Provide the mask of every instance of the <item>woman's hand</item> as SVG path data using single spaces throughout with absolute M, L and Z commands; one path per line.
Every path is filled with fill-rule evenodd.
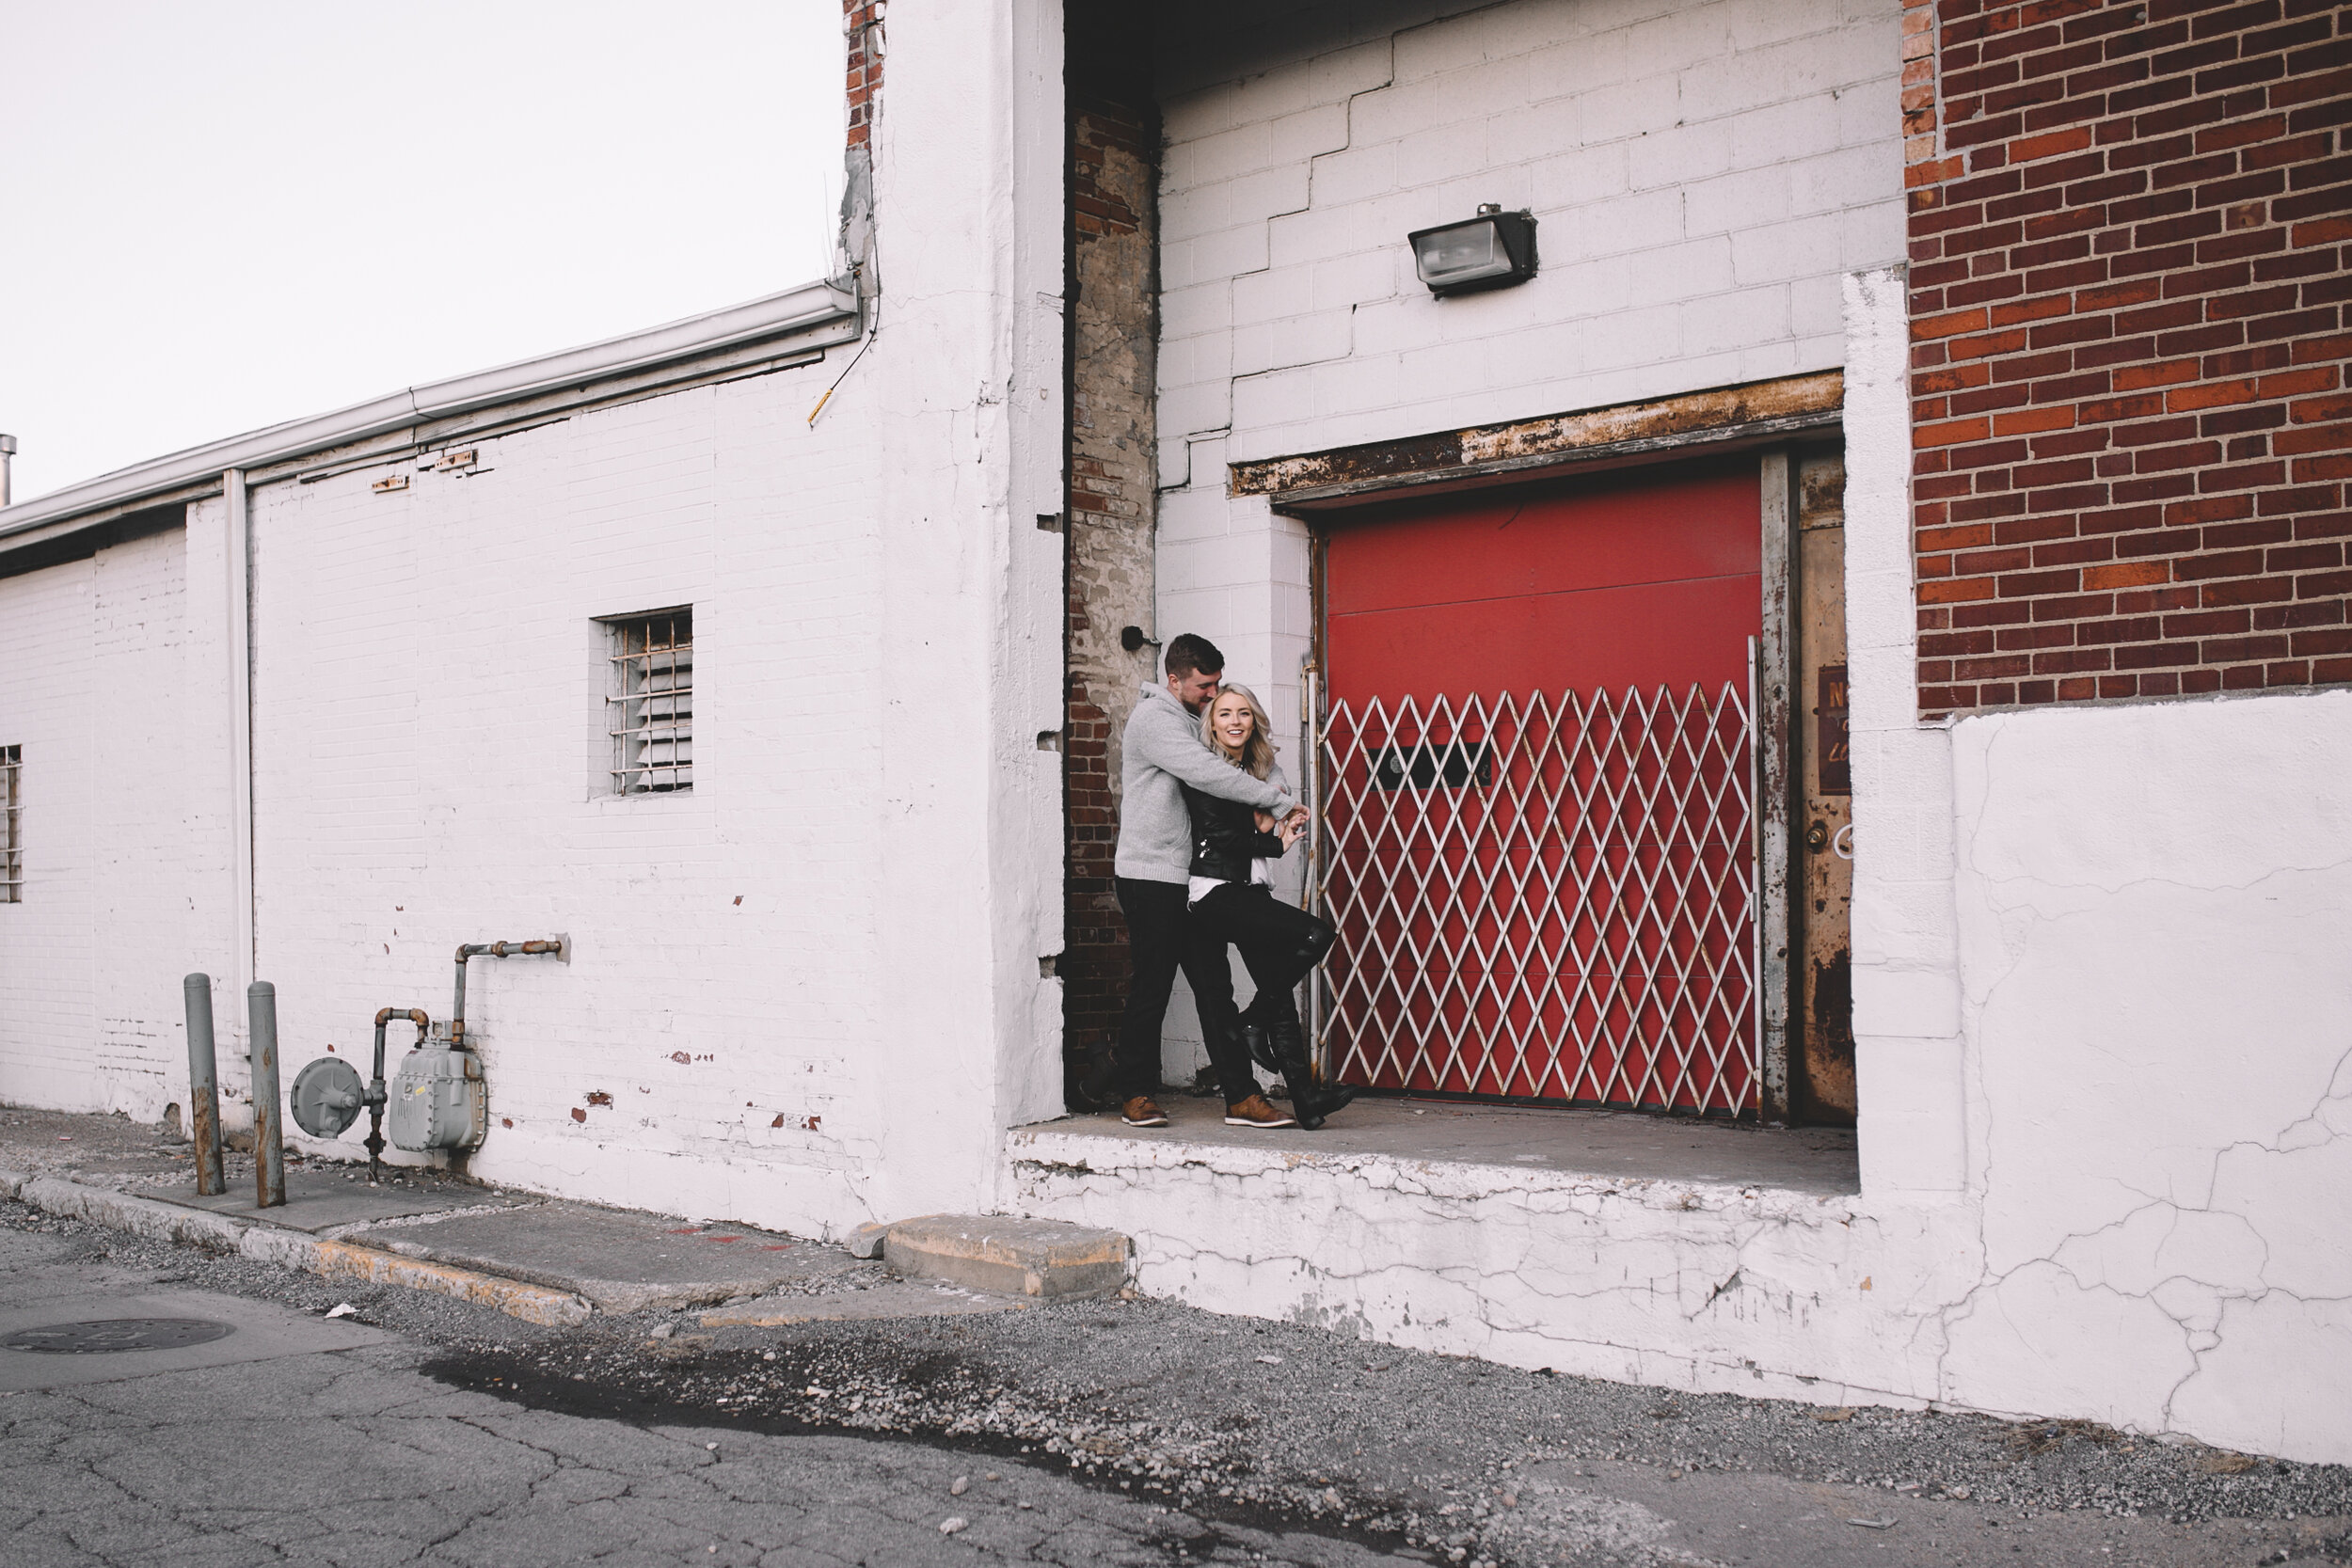
M 1306 833 L 1309 820 L 1303 812 L 1295 812 L 1281 822 L 1276 830 L 1280 842 L 1286 852 Z
M 1262 834 L 1275 831 L 1276 820 L 1270 813 L 1261 809 L 1253 812 L 1254 830 Z

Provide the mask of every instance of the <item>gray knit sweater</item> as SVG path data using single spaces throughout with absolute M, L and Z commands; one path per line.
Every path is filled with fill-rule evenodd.
M 1119 878 L 1180 884 L 1187 883 L 1191 851 L 1191 822 L 1180 787 L 1180 780 L 1210 794 L 1285 816 L 1297 802 L 1285 789 L 1227 763 L 1200 740 L 1199 721 L 1164 685 L 1144 684 L 1140 700 L 1126 724 L 1122 738 L 1122 789 L 1115 869 Z

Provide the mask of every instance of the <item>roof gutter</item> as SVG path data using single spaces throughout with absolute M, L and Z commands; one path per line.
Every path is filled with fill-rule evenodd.
M 403 390 L 326 414 L 273 426 L 123 468 L 0 511 L 0 540 L 71 520 L 87 514 L 117 514 L 139 501 L 201 483 L 218 484 L 225 470 L 260 468 L 414 425 L 625 376 L 769 340 L 812 333 L 860 319 L 860 303 L 853 284 L 819 282 L 614 339 Z

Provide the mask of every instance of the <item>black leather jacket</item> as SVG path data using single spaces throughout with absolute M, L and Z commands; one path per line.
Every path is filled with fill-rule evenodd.
M 1193 850 L 1189 870 L 1191 876 L 1246 883 L 1250 880 L 1255 858 L 1279 858 L 1285 851 L 1279 838 L 1272 832 L 1259 832 L 1255 826 L 1255 807 L 1212 796 L 1185 784 L 1182 790 L 1191 817 Z

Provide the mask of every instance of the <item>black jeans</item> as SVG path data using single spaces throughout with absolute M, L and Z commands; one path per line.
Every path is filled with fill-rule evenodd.
M 1229 942 L 1238 947 L 1258 990 L 1248 1014 L 1248 1022 L 1263 1025 L 1298 1023 L 1295 988 L 1327 954 L 1336 940 L 1336 929 L 1327 921 L 1276 898 L 1265 885 L 1231 882 L 1214 888 L 1191 908 L 1185 962 L 1188 976 L 1196 968 L 1224 968 L 1224 951 Z M 1236 1023 L 1229 981 L 1214 1002 L 1200 998 L 1203 1026 L 1213 1042 L 1232 1030 L 1217 1027 Z M 1241 1066 L 1248 1071 L 1246 1051 Z
M 1131 980 L 1114 1058 L 1114 1092 L 1121 1099 L 1155 1095 L 1160 1089 L 1162 1027 L 1176 972 L 1183 967 L 1203 1019 L 1231 1018 L 1234 1011 L 1230 970 L 1220 943 L 1212 951 L 1188 941 L 1187 885 L 1119 878 L 1114 887 L 1127 924 L 1132 969 Z M 1259 1090 L 1242 1049 L 1239 1074 L 1248 1084 L 1237 1096 L 1232 1093 L 1237 1080 L 1218 1040 L 1219 1031 L 1210 1029 L 1210 1051 L 1223 1085 L 1233 1102 Z

